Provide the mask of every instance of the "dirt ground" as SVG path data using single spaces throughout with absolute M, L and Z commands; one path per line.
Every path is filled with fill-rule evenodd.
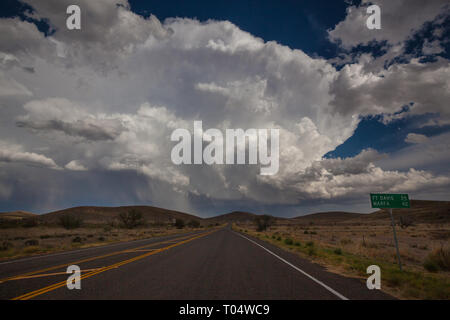
M 280 226 L 272 227 L 270 231 L 279 233 L 284 236 L 289 236 L 300 241 L 314 241 L 325 246 L 338 247 L 348 252 L 395 263 L 397 259 L 392 227 L 386 224 L 373 224 L 375 225 L 347 226 L 343 225 L 331 226 Z M 418 224 L 404 229 L 396 227 L 397 236 L 402 263 L 406 266 L 413 268 L 423 269 L 423 264 L 429 253 L 436 249 L 443 247 L 448 246 L 450 234 L 450 224 L 441 224 L 443 225 L 427 224 Z

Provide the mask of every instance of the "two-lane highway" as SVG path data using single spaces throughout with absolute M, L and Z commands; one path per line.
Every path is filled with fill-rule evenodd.
M 208 299 L 387 299 L 393 298 L 377 290 L 369 290 L 361 280 L 343 277 L 326 271 L 321 267 L 297 256 L 264 242 L 238 233 L 228 227 L 224 228 L 168 237 L 130 242 L 84 250 L 18 260 L 0 263 L 0 299 Z M 82 270 L 81 290 L 69 290 L 66 286 L 67 274 L 65 273 L 67 265 L 77 264 Z

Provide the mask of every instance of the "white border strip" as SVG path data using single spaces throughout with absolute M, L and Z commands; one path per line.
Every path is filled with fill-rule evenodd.
M 260 247 L 269 253 L 285 263 L 301 273 L 312 280 L 326 289 L 338 297 L 343 300 L 349 300 L 349 299 L 325 284 L 294 265 L 289 262 L 271 251 L 258 243 L 248 238 L 241 234 L 234 231 L 233 232 L 235 233 Z

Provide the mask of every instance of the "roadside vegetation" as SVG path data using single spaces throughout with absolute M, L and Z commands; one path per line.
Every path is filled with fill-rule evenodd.
M 185 227 L 185 223 L 183 219 L 176 219 L 175 224 L 174 224 L 177 229 L 183 229 Z
M 272 225 L 273 225 L 274 221 L 273 217 L 272 217 L 268 215 L 260 215 L 262 216 L 258 216 L 255 218 L 255 222 L 257 230 L 258 231 L 264 231 Z
M 119 218 L 124 228 L 131 229 L 135 228 L 143 224 L 144 222 L 142 218 L 142 214 L 139 212 L 135 210 L 131 210 L 127 212 L 123 212 L 119 214 Z
M 190 220 L 186 222 L 182 219 L 162 222 L 154 221 L 146 221 L 141 213 L 136 210 L 120 212 L 115 219 L 104 221 L 85 221 L 73 214 L 60 216 L 52 222 L 41 221 L 37 218 L 29 219 L 0 219 L 0 260 L 3 260 L 39 254 L 49 253 L 96 246 L 125 241 L 129 241 L 182 233 L 215 227 L 213 224 L 203 225 L 197 220 Z
M 78 218 L 74 216 L 68 215 L 64 215 L 59 218 L 59 224 L 64 228 L 68 230 L 79 228 L 81 227 L 82 223 L 82 219 Z
M 400 247 L 404 271 L 400 271 L 396 261 L 395 248 L 390 243 L 389 226 L 385 227 L 372 228 L 372 232 L 367 233 L 367 226 L 314 226 L 310 225 L 272 226 L 261 232 L 258 223 L 252 224 L 233 224 L 234 229 L 275 245 L 286 250 L 293 252 L 307 259 L 326 267 L 329 271 L 352 277 L 358 277 L 365 282 L 368 276 L 366 272 L 367 266 L 375 264 L 381 268 L 382 290 L 396 297 L 406 299 L 450 299 L 450 249 L 447 241 L 442 241 L 447 233 L 439 226 L 439 232 L 432 231 L 432 226 L 417 226 L 412 230 L 403 230 L 399 232 L 401 241 Z M 435 241 L 427 241 L 428 245 L 420 244 L 418 235 L 435 239 Z M 409 250 L 410 248 L 419 250 L 423 255 L 413 256 Z M 408 242 L 412 242 L 409 247 L 405 248 Z M 426 228 L 429 232 L 424 232 Z

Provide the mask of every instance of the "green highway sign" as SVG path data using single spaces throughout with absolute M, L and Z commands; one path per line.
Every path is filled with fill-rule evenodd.
M 400 255 L 396 233 L 395 228 L 395 223 L 392 211 L 393 208 L 410 208 L 410 203 L 409 198 L 407 194 L 372 194 L 371 192 L 370 196 L 372 208 L 388 208 L 389 210 L 393 232 L 394 239 L 395 243 L 398 262 L 400 270 L 402 270 L 402 266 L 401 262 Z
M 410 208 L 410 203 L 409 198 L 407 194 L 370 194 L 372 208 Z

